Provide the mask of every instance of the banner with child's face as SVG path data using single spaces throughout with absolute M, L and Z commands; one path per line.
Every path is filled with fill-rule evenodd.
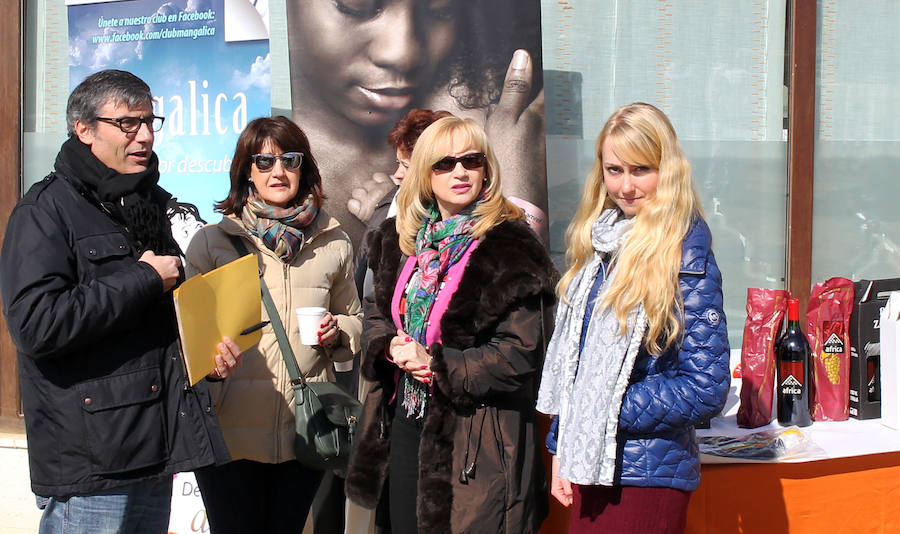
M 413 108 L 440 110 L 475 119 L 484 126 L 501 165 L 505 195 L 519 198 L 542 212 L 546 212 L 546 191 L 541 64 L 540 0 L 286 0 L 292 117 L 308 136 L 323 179 L 327 210 L 339 219 L 353 241 L 359 243 L 374 206 L 395 185 L 386 177 L 397 168 L 397 155 L 385 137 L 397 121 Z M 516 49 L 528 51 L 514 56 Z
M 270 114 L 270 82 L 267 2 L 248 0 L 124 0 L 114 1 L 68 0 L 70 64 L 69 74 L 70 90 L 91 73 L 112 67 L 134 73 L 148 83 L 154 96 L 154 114 L 165 117 L 162 129 L 155 134 L 154 149 L 159 158 L 160 184 L 178 200 L 169 209 L 176 237 L 183 246 L 202 220 L 214 221 L 213 203 L 226 197 L 229 190 L 229 169 L 237 138 L 250 119 Z

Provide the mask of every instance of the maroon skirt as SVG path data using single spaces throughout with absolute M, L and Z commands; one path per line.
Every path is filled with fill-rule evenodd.
M 605 533 L 628 534 L 682 534 L 685 528 L 687 508 L 691 496 L 691 492 L 668 488 L 624 486 L 583 486 L 573 484 L 573 501 L 569 526 L 569 534 L 592 534 Z

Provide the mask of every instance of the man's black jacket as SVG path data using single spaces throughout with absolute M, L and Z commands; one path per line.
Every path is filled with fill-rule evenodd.
M 171 293 L 163 294 L 161 278 L 151 266 L 140 261 L 126 229 L 106 214 L 76 178 L 53 174 L 33 186 L 11 213 L 0 259 L 0 290 L 11 336 L 17 347 L 33 492 L 43 496 L 83 495 L 146 478 L 185 471 L 229 459 L 204 381 L 190 388 L 178 348 Z M 153 199 L 164 205 L 169 194 L 157 186 Z

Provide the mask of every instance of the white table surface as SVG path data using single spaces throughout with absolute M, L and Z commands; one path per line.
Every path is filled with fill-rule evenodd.
M 773 460 L 732 458 L 701 454 L 701 461 L 705 464 L 728 463 L 742 463 L 803 462 L 893 452 L 900 451 L 900 432 L 882 425 L 880 419 L 860 420 L 851 418 L 846 421 L 832 422 L 814 422 L 812 425 L 799 429 L 821 449 L 818 453 L 787 459 Z M 766 426 L 750 429 L 737 427 L 736 416 L 740 402 L 741 378 L 732 378 L 732 383 L 722 416 L 714 418 L 711 422 L 710 429 L 697 430 L 697 436 L 723 436 L 738 437 L 757 432 L 784 428 L 775 421 Z M 731 373 L 740 362 L 740 348 L 731 351 Z

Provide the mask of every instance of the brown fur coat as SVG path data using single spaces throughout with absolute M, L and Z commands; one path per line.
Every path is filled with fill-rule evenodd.
M 442 342 L 430 346 L 436 382 L 421 431 L 417 511 L 419 530 L 424 533 L 530 533 L 537 530 L 547 513 L 547 490 L 534 407 L 546 344 L 550 337 L 551 312 L 557 273 L 544 247 L 523 222 L 511 220 L 489 230 L 471 256 L 457 290 L 441 320 Z M 386 349 L 396 332 L 390 313 L 390 302 L 403 260 L 393 219 L 388 220 L 368 238 L 369 264 L 374 273 L 374 296 L 366 299 L 362 367 L 363 376 L 375 383 L 367 398 L 346 485 L 347 496 L 364 507 L 375 508 L 388 474 L 388 454 L 394 405 L 389 403 L 395 391 L 395 366 L 384 358 Z M 474 475 L 462 478 L 461 471 L 474 463 Z

